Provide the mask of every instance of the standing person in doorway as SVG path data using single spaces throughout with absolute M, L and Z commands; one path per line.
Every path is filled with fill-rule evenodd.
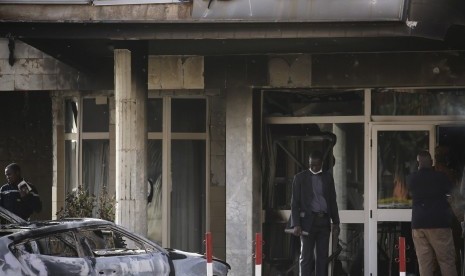
M 300 266 L 300 276 L 306 276 L 314 275 L 317 276 L 326 276 L 328 265 L 329 241 L 332 221 L 334 234 L 339 235 L 339 217 L 334 180 L 330 172 L 322 172 L 323 156 L 321 152 L 316 151 L 311 153 L 309 160 L 310 168 L 294 176 L 292 187 L 291 214 L 291 226 L 294 227 L 293 234 L 300 237 L 301 241 Z
M 434 170 L 432 166 L 432 159 L 429 151 L 420 151 L 417 156 L 418 166 L 419 170 L 408 177 L 407 183 L 412 199 L 412 235 L 419 266 L 420 276 L 433 276 L 435 263 L 435 257 L 440 267 L 442 275 L 453 276 L 457 276 L 457 272 L 455 262 L 455 252 L 451 227 L 451 223 L 453 214 L 449 204 L 447 198 L 453 186 L 446 174 Z
M 25 220 L 29 219 L 33 212 L 40 212 L 42 208 L 42 204 L 37 190 L 34 185 L 24 180 L 21 175 L 21 170 L 19 165 L 15 163 L 11 163 L 5 169 L 5 175 L 8 183 L 3 185 L 0 189 L 0 206 L 14 213 Z

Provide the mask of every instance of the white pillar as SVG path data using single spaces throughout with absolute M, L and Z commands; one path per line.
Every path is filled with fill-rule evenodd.
M 146 153 L 146 139 L 147 139 L 145 118 L 147 91 L 147 85 L 144 81 L 144 76 L 139 75 L 148 72 L 145 70 L 138 70 L 140 64 L 135 60 L 138 56 L 127 49 L 114 49 L 115 73 L 115 125 L 116 162 L 116 194 L 117 204 L 115 220 L 119 224 L 136 233 L 146 236 L 147 232 L 147 215 L 146 211 L 147 201 Z
M 245 88 L 233 88 L 227 90 L 226 123 L 226 233 L 226 260 L 234 268 L 230 271 L 231 276 L 253 275 L 254 262 L 253 257 L 254 226 L 257 222 L 253 219 L 260 220 L 254 216 L 253 169 L 252 102 L 252 90 Z

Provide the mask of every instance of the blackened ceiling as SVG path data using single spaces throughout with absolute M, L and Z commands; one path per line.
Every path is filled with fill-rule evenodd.
M 452 26 L 443 34 L 441 39 L 430 37 L 407 26 L 402 22 L 382 23 L 184 23 L 43 23 L 5 22 L 0 25 L 0 36 L 21 40 L 62 61 L 84 72 L 100 76 L 104 81 L 113 82 L 113 48 L 131 48 L 132 44 L 146 44 L 147 54 L 158 55 L 231 55 L 295 53 L 354 53 L 465 50 L 465 28 L 461 26 Z

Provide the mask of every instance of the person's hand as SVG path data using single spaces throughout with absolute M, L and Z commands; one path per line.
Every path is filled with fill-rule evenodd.
M 340 233 L 340 228 L 339 224 L 332 224 L 332 230 L 335 235 L 339 235 Z
M 301 226 L 295 226 L 293 229 L 293 235 L 298 236 L 299 236 L 303 233 L 302 232 Z

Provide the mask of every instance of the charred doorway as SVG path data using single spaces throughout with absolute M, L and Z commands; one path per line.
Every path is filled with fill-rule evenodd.
M 335 178 L 337 198 L 341 219 L 341 236 L 334 243 L 333 252 L 330 248 L 330 269 L 331 275 L 363 275 L 364 257 L 363 239 L 364 235 L 364 214 L 365 152 L 364 95 L 364 91 L 356 90 L 349 91 L 333 90 L 329 91 L 313 90 L 298 90 L 294 91 L 261 91 L 262 122 L 261 131 L 262 201 L 264 217 L 262 228 L 264 235 L 264 275 L 298 275 L 298 258 L 300 246 L 300 240 L 285 232 L 290 212 L 292 181 L 295 174 L 308 168 L 308 157 L 313 150 L 320 150 L 324 155 L 324 170 L 329 170 Z

